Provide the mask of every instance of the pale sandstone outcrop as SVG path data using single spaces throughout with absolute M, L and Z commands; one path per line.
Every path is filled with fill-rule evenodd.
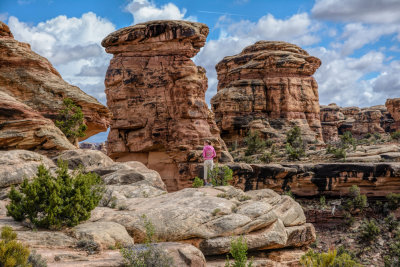
M 191 182 L 189 179 L 195 176 L 201 160 L 201 151 L 204 139 L 210 139 L 217 151 L 218 155 L 228 161 L 232 160 L 220 135 L 212 114 L 205 102 L 205 92 L 207 88 L 207 80 L 204 68 L 195 65 L 191 58 L 196 55 L 204 44 L 209 30 L 205 24 L 183 21 L 151 21 L 118 30 L 105 38 L 102 43 L 108 53 L 113 54 L 105 79 L 107 103 L 113 115 L 107 150 L 110 157 L 117 161 L 140 161 L 150 168 L 158 171 L 165 182 L 168 190 L 177 190 L 190 186 Z
M 221 135 L 225 142 L 230 143 L 237 141 L 241 142 L 248 130 L 258 130 L 266 137 L 282 140 L 288 130 L 296 125 L 301 128 L 304 139 L 310 142 L 317 140 L 322 142 L 322 137 L 319 110 L 318 85 L 312 76 L 322 62 L 318 58 L 310 56 L 306 51 L 295 45 L 284 42 L 270 41 L 260 41 L 245 48 L 240 54 L 226 57 L 216 65 L 218 77 L 218 93 L 212 98 L 211 103 L 215 116 L 217 124 L 221 131 Z
M 10 150 L 11 149 L 49 150 L 58 150 L 75 149 L 75 146 L 71 144 L 59 128 L 57 128 L 51 120 L 44 117 L 39 113 L 11 96 L 1 91 L 1 85 L 0 88 L 0 149 Z
M 63 98 L 71 98 L 78 105 L 82 107 L 86 123 L 88 127 L 85 137 L 80 139 L 83 140 L 97 133 L 107 130 L 111 117 L 110 111 L 93 97 L 88 95 L 77 87 L 70 84 L 63 80 L 61 76 L 48 60 L 32 51 L 29 44 L 20 42 L 14 39 L 8 27 L 4 23 L 0 22 L 0 54 L 2 55 L 0 59 L 0 91 L 4 92 L 30 107 L 46 118 L 54 120 L 58 114 L 63 105 Z

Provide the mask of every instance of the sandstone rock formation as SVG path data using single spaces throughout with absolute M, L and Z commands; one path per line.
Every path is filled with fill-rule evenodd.
M 231 237 L 243 235 L 248 242 L 249 249 L 253 251 L 264 250 L 272 250 L 276 253 L 288 251 L 296 251 L 297 258 L 291 261 L 296 261 L 301 255 L 292 247 L 303 247 L 314 241 L 315 237 L 314 227 L 307 222 L 302 208 L 296 201 L 287 196 L 281 196 L 269 189 L 256 190 L 244 192 L 231 186 L 194 188 L 189 188 L 173 193 L 167 193 L 164 185 L 158 173 L 145 167 L 142 163 L 136 162 L 113 163 L 102 152 L 90 150 L 65 151 L 54 160 L 60 158 L 71 161 L 69 168 L 74 169 L 78 163 L 82 163 L 85 171 L 89 170 L 99 174 L 105 183 L 106 193 L 99 207 L 92 211 L 90 220 L 66 231 L 54 231 L 40 230 L 33 232 L 20 223 L 16 222 L 0 213 L 0 226 L 9 225 L 17 231 L 19 240 L 28 244 L 48 259 L 49 263 L 55 263 L 73 266 L 118 266 L 122 259 L 120 255 L 108 249 L 119 244 L 131 245 L 134 241 L 136 246 L 143 241 L 146 233 L 143 215 L 155 226 L 155 238 L 160 241 L 175 242 L 181 243 L 162 243 L 158 244 L 173 257 L 178 266 L 205 266 L 204 255 L 217 255 L 229 252 Z M 39 158 L 49 166 L 54 166 L 51 160 L 34 152 L 19 150 L 2 152 L 7 156 L 1 157 L 9 160 L 0 163 L 0 171 L 5 166 L 12 165 L 20 170 L 18 176 L 32 176 L 32 167 L 37 167 Z M 87 255 L 75 248 L 79 240 L 90 240 L 98 244 L 101 249 L 98 255 Z M 0 173 L 0 181 L 6 180 L 8 173 Z M 12 158 L 28 158 L 25 162 Z M 269 257 L 268 262 L 277 263 Z
M 392 131 L 395 131 L 400 130 L 400 98 L 396 98 L 392 99 L 388 99 L 385 104 L 386 107 L 391 116 L 394 120 L 394 122 L 390 127 Z
M 269 188 L 279 192 L 290 190 L 296 195 L 301 196 L 318 196 L 322 193 L 326 195 L 338 197 L 347 195 L 351 186 L 356 184 L 360 189 L 362 193 L 370 197 L 384 197 L 390 193 L 400 193 L 400 162 L 384 162 L 382 163 L 325 163 L 315 164 L 311 163 L 303 164 L 270 164 L 266 165 L 256 164 L 250 164 L 254 171 L 250 176 L 240 178 L 236 186 L 249 190 Z
M 13 97 L 1 91 L 1 86 L 0 89 L 0 149 L 21 149 L 44 150 L 58 150 L 73 149 L 75 148 L 68 140 L 58 127 L 57 128 L 51 120 L 44 117 L 38 112 L 17 100 Z
M 395 105 L 396 101 L 389 99 L 386 103 L 386 107 L 382 105 L 374 106 L 366 108 L 350 107 L 340 107 L 333 103 L 326 106 L 321 106 L 321 121 L 323 136 L 325 142 L 335 142 L 339 140 L 339 136 L 349 130 L 355 137 L 360 138 L 364 136 L 368 133 L 374 134 L 375 133 L 388 133 L 397 129 L 400 129 L 400 125 L 394 117 L 396 116 Z M 389 107 L 393 108 L 391 111 Z
M 140 161 L 150 168 L 158 171 L 163 178 L 169 191 L 190 186 L 189 178 L 195 178 L 191 174 L 198 166 L 204 139 L 210 139 L 217 151 L 218 155 L 231 160 L 230 156 L 223 141 L 219 136 L 219 131 L 216 125 L 212 114 L 205 102 L 205 93 L 207 86 L 207 80 L 204 68 L 195 65 L 191 58 L 196 55 L 205 42 L 208 34 L 208 28 L 205 24 L 182 21 L 153 21 L 117 30 L 105 38 L 102 43 L 107 52 L 114 55 L 107 72 L 105 81 L 108 106 L 113 114 L 110 133 L 108 137 L 108 155 L 116 161 L 126 161 L 135 160 Z
M 88 127 L 86 135 L 82 140 L 100 132 L 107 130 L 111 117 L 109 110 L 94 98 L 88 95 L 75 86 L 73 86 L 64 81 L 60 75 L 47 59 L 39 55 L 32 51 L 29 44 L 16 41 L 6 24 L 0 22 L 0 54 L 2 55 L 0 61 L 0 91 L 4 92 L 30 107 L 46 118 L 55 119 L 63 104 L 63 98 L 71 98 L 77 105 L 81 106 L 84 114 L 86 123 Z
M 248 131 L 253 129 L 258 130 L 266 137 L 278 139 L 282 139 L 287 131 L 295 125 L 300 126 L 305 140 L 312 142 L 316 140 L 322 141 L 322 137 L 319 110 L 318 85 L 312 76 L 321 63 L 320 59 L 311 56 L 298 46 L 284 42 L 260 41 L 245 48 L 240 54 L 226 57 L 216 65 L 218 77 L 218 92 L 211 100 L 212 110 L 214 111 L 217 124 L 221 131 L 221 136 L 225 142 L 230 143 L 237 141 L 241 141 Z

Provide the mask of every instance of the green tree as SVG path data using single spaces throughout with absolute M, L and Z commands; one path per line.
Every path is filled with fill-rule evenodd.
M 234 260 L 234 262 L 230 264 L 229 255 L 227 255 L 226 264 L 225 262 L 225 267 L 246 267 L 247 259 L 247 253 L 248 247 L 245 239 L 241 236 L 239 237 L 231 240 L 230 253 Z M 253 262 L 252 263 L 252 259 L 247 265 L 247 267 L 251 267 Z
M 13 267 L 17 266 L 22 267 L 31 267 L 31 264 L 28 263 L 28 258 L 30 254 L 29 248 L 21 243 L 16 241 L 17 235 L 12 229 L 12 228 L 8 226 L 4 226 L 1 230 L 0 252 L 0 266 L 5 267 Z
M 65 225 L 70 226 L 75 226 L 80 222 L 89 219 L 91 211 L 97 206 L 102 196 L 104 189 L 101 178 L 97 174 L 91 173 L 84 174 L 81 170 L 75 171 L 73 175 L 69 174 L 66 162 L 58 161 L 57 177 L 53 177 L 50 172 L 44 165 L 40 165 L 36 175 L 30 183 L 26 178 L 18 190 L 12 187 L 9 196 L 11 202 L 7 207 L 7 214 L 18 221 L 28 218 L 33 224 L 39 227 L 50 228 L 58 228 Z
M 75 104 L 72 99 L 66 97 L 63 101 L 64 108 L 59 111 L 59 116 L 58 120 L 56 120 L 55 124 L 65 135 L 72 144 L 77 145 L 79 137 L 84 137 L 87 126 L 84 122 L 84 116 L 80 107 Z
M 245 144 L 247 145 L 247 150 L 246 148 L 245 155 L 247 156 L 255 154 L 263 150 L 266 146 L 266 142 L 261 138 L 260 139 L 260 135 L 259 131 L 248 131 L 247 135 L 244 139 Z
M 288 131 L 286 135 L 286 151 L 288 155 L 289 160 L 298 160 L 305 155 L 305 151 L 303 141 L 301 135 L 301 129 L 297 126 L 295 126 L 295 127 Z

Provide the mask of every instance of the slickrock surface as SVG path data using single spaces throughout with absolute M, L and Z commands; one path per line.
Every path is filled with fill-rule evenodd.
M 400 130 L 400 98 L 395 98 L 393 99 L 389 99 L 387 100 L 385 105 L 388 111 L 391 115 L 395 122 L 394 122 L 392 126 L 391 125 L 392 130 Z
M 396 108 L 398 112 L 400 104 L 396 107 L 396 103 L 395 99 L 389 99 L 386 103 L 386 107 L 382 105 L 374 106 L 366 108 L 350 107 L 341 108 L 334 103 L 325 106 L 321 106 L 321 121 L 323 136 L 325 142 L 334 142 L 339 140 L 339 135 L 343 134 L 344 132 L 349 131 L 356 137 L 362 137 L 369 133 L 373 134 L 376 133 L 388 133 L 395 130 L 400 129 L 400 118 L 394 119 L 396 117 Z
M 211 100 L 212 110 L 214 111 L 217 124 L 221 131 L 221 136 L 227 144 L 236 141 L 241 141 L 249 129 L 260 130 L 266 137 L 282 139 L 289 129 L 296 125 L 300 126 L 305 140 L 311 142 L 317 140 L 322 141 L 318 88 L 317 82 L 312 76 L 322 62 L 318 58 L 310 56 L 306 51 L 295 45 L 284 42 L 268 41 L 260 41 L 247 47 L 239 54 L 233 56 L 225 57 L 216 67 L 218 78 L 218 92 Z
M 229 162 L 231 158 L 220 136 L 211 111 L 207 107 L 205 100 L 205 92 L 207 88 L 207 80 L 204 68 L 195 65 L 191 58 L 196 55 L 205 42 L 208 34 L 208 28 L 205 24 L 183 21 L 153 21 L 117 30 L 105 38 L 102 43 L 107 52 L 115 55 L 110 63 L 105 80 L 107 99 L 107 103 L 113 114 L 110 133 L 108 137 L 108 155 L 116 161 L 128 161 L 133 160 L 140 161 L 150 168 L 158 171 L 164 180 L 168 190 L 176 190 L 190 186 L 189 178 L 194 178 L 193 174 L 199 165 L 202 146 L 205 139 L 211 140 L 219 156 L 222 154 Z
M 99 207 L 92 211 L 90 220 L 70 229 L 59 231 L 38 230 L 33 232 L 22 223 L 16 222 L 3 214 L 4 205 L 0 205 L 0 226 L 9 225 L 18 233 L 18 239 L 29 245 L 48 260 L 49 266 L 104 266 L 119 266 L 122 259 L 118 251 L 109 250 L 119 244 L 140 247 L 139 243 L 143 241 L 145 236 L 144 215 L 155 226 L 155 238 L 162 242 L 180 242 L 178 243 L 161 243 L 157 244 L 173 258 L 177 266 L 206 266 L 204 255 L 219 255 L 229 251 L 231 238 L 243 235 L 248 242 L 250 251 L 265 250 L 268 254 L 272 249 L 275 256 L 261 261 L 270 264 L 289 261 L 296 262 L 301 255 L 298 250 L 292 247 L 305 247 L 316 239 L 313 225 L 307 223 L 303 210 L 297 202 L 288 196 L 281 196 L 269 189 L 244 192 L 231 186 L 194 188 L 189 188 L 173 193 L 166 193 L 165 186 L 157 172 L 147 169 L 142 163 L 136 162 L 112 163 L 109 158 L 99 151 L 89 150 L 65 151 L 54 160 L 60 158 L 70 161 L 69 167 L 73 170 L 80 162 L 86 171 L 90 170 L 100 175 L 105 183 L 106 193 Z M 47 166 L 55 167 L 51 160 L 34 152 L 19 150 L 3 152 L 7 161 L 0 161 L 0 170 L 9 165 L 21 170 L 17 175 L 32 177 L 32 167 L 38 166 L 40 158 Z M 100 250 L 97 254 L 89 255 L 76 247 L 79 240 L 91 240 L 99 244 Z M 9 175 L 4 171 L 0 176 L 0 181 L 4 181 Z M 4 195 L 0 195 L 1 203 L 7 202 Z
M 62 132 L 54 124 L 51 120 L 44 117 L 39 113 L 11 96 L 1 91 L 1 85 L 0 88 L 0 149 L 24 149 L 47 150 L 60 150 L 73 149 L 75 148 L 68 140 Z
M 46 118 L 54 119 L 63 105 L 63 98 L 69 97 L 82 108 L 88 128 L 85 136 L 82 140 L 100 132 L 107 130 L 111 118 L 111 114 L 107 108 L 101 104 L 94 98 L 88 95 L 78 88 L 65 82 L 57 71 L 48 60 L 32 51 L 29 44 L 20 42 L 14 39 L 8 27 L 4 23 L 0 22 L 0 91 L 4 92 L 30 107 Z

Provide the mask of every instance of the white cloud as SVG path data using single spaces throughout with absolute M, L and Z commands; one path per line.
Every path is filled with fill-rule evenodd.
M 45 57 L 53 64 L 65 80 L 75 85 L 79 84 L 81 89 L 94 96 L 100 96 L 100 101 L 105 103 L 104 88 L 103 84 L 107 65 L 112 55 L 108 55 L 100 45 L 101 40 L 111 32 L 115 30 L 115 26 L 109 21 L 96 15 L 92 11 L 84 14 L 79 18 L 74 17 L 70 18 L 62 15 L 36 25 L 29 25 L 12 16 L 8 19 L 8 24 L 16 39 L 31 44 L 32 50 Z M 86 88 L 90 88 L 90 92 L 86 91 Z M 93 91 L 98 90 L 98 92 Z
M 382 24 L 396 23 L 400 23 L 400 1 L 396 0 L 317 0 L 311 11 L 314 17 L 320 19 L 349 22 L 358 22 Z
M 320 103 L 325 105 L 334 102 L 343 106 L 370 106 L 384 103 L 382 92 L 378 92 L 374 90 L 373 86 L 375 78 L 368 77 L 371 73 L 380 72 L 385 69 L 384 62 L 386 58 L 382 52 L 371 51 L 365 54 L 361 58 L 344 57 L 338 52 L 334 50 L 328 50 L 320 46 L 319 48 L 309 49 L 310 54 L 319 57 L 323 63 L 314 76 L 315 76 L 319 86 Z
M 172 3 L 168 3 L 158 8 L 154 3 L 147 0 L 134 0 L 126 6 L 125 10 L 131 13 L 134 19 L 133 24 L 135 24 L 152 20 L 196 20 L 194 17 L 185 17 L 186 9 L 180 10 L 176 5 Z
M 0 13 L 0 21 L 5 22 L 8 18 L 8 13 Z

